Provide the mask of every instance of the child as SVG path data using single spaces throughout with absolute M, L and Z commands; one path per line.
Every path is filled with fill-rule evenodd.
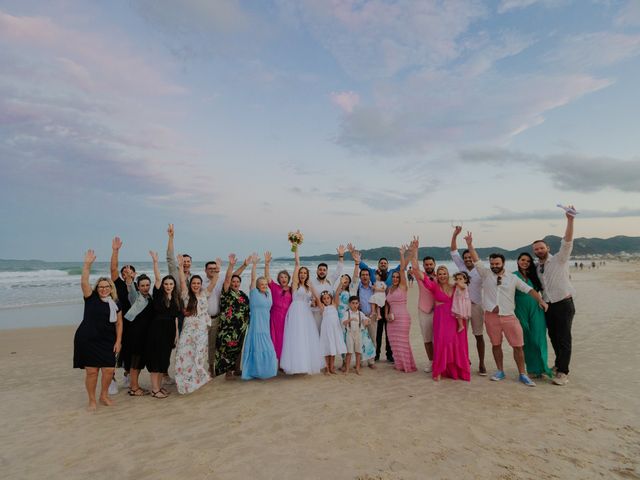
M 351 296 L 349 299 L 349 308 L 346 314 L 345 318 L 342 322 L 346 329 L 346 340 L 347 352 L 345 358 L 345 374 L 348 374 L 351 362 L 351 355 L 355 353 L 356 362 L 355 371 L 360 376 L 360 371 L 362 352 L 362 336 L 361 332 L 369 323 L 369 318 L 359 310 L 359 300 L 357 296 Z
M 340 278 L 340 283 L 337 288 L 335 294 L 336 300 L 336 304 L 340 320 L 344 320 L 346 313 L 349 308 L 350 289 L 351 283 L 351 277 L 347 274 L 343 274 Z
M 347 350 L 344 339 L 343 331 L 338 317 L 337 304 L 339 301 L 337 295 L 335 301 L 329 291 L 323 291 L 320 295 L 319 303 L 322 314 L 322 319 L 320 337 L 320 346 L 322 355 L 324 355 L 326 364 L 325 374 L 336 374 L 335 365 L 335 356 L 345 354 Z
M 376 269 L 376 280 L 374 284 L 374 293 L 370 296 L 369 302 L 371 305 L 371 316 L 375 319 L 379 318 L 379 309 L 384 307 L 386 300 L 386 284 L 382 281 L 380 271 Z
M 457 272 L 453 277 L 455 285 L 453 297 L 452 312 L 456 317 L 458 324 L 458 333 L 464 330 L 464 322 L 469 320 L 471 316 L 471 303 L 467 287 L 470 282 L 470 278 L 466 272 Z

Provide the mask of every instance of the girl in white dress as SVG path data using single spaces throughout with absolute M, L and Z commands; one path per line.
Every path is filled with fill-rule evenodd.
M 299 248 L 295 250 L 295 266 L 292 283 L 293 299 L 286 316 L 284 330 L 282 351 L 280 364 L 282 369 L 288 374 L 295 374 L 299 373 L 314 374 L 318 373 L 322 370 L 323 359 L 320 350 L 320 338 L 310 305 L 313 298 L 317 297 L 309 280 L 309 270 L 305 267 L 300 267 Z
M 321 352 L 325 359 L 326 365 L 325 374 L 336 374 L 335 365 L 335 356 L 345 354 L 347 349 L 344 339 L 343 331 L 339 317 L 337 307 L 339 300 L 338 294 L 334 299 L 329 291 L 325 291 L 320 294 L 320 307 L 322 311 L 322 319 L 320 337 Z
M 386 283 L 382 281 L 379 270 L 376 270 L 376 280 L 373 287 L 374 291 L 369 300 L 369 302 L 371 305 L 371 315 L 372 319 L 376 319 L 380 317 L 379 313 L 379 309 L 384 307 L 386 300 Z

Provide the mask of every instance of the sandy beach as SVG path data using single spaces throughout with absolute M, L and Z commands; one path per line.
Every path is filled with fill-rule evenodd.
M 10 479 L 153 479 L 176 478 L 205 479 L 495 479 L 640 478 L 640 385 L 638 344 L 640 340 L 637 301 L 640 284 L 639 264 L 608 263 L 604 268 L 572 272 L 577 292 L 570 384 L 562 388 L 540 380 L 536 389 L 517 384 L 515 365 L 505 342 L 505 366 L 509 379 L 497 384 L 477 375 L 476 342 L 470 342 L 473 377 L 470 383 L 445 380 L 436 385 L 426 373 L 402 374 L 383 361 L 377 370 L 365 369 L 362 375 L 297 377 L 280 376 L 269 381 L 229 382 L 219 378 L 192 395 L 180 396 L 174 391 L 167 400 L 127 396 L 124 389 L 114 397 L 116 407 L 100 407 L 95 415 L 85 411 L 84 371 L 71 369 L 74 327 L 53 327 L 1 331 L 0 336 L 1 449 L 0 464 L 3 478 Z M 410 301 L 414 355 L 421 371 L 426 359 L 416 321 L 417 286 L 412 287 Z M 494 364 L 488 347 L 487 367 L 493 371 Z M 149 378 L 145 371 L 141 383 L 148 388 Z

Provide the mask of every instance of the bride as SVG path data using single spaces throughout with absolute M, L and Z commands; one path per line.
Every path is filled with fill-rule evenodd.
M 288 374 L 296 374 L 300 373 L 315 374 L 321 372 L 324 362 L 320 349 L 320 340 L 318 331 L 311 308 L 311 300 L 317 298 L 317 294 L 314 290 L 309 280 L 309 270 L 305 267 L 300 267 L 300 263 L 298 249 L 295 249 L 295 266 L 292 285 L 293 299 L 286 316 L 284 330 L 282 352 L 280 366 Z

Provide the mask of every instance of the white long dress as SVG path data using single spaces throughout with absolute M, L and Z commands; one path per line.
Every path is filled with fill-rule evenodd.
M 324 306 L 321 328 L 320 341 L 321 354 L 325 356 L 333 356 L 347 353 L 347 349 L 344 337 L 343 328 L 338 317 L 338 311 L 334 305 Z
M 300 373 L 315 374 L 320 372 L 325 362 L 320 351 L 320 340 L 318 331 L 310 305 L 312 295 L 302 285 L 293 295 L 293 299 L 286 316 L 284 329 L 282 353 L 280 363 L 281 368 L 288 374 L 296 374 Z

